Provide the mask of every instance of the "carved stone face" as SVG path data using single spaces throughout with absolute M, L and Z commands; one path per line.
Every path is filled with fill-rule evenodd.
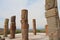
M 28 13 L 28 11 L 26 10 L 22 10 L 22 16 L 21 14 L 22 19 L 27 19 Z
M 48 10 L 57 6 L 57 0 L 56 1 L 54 0 L 46 0 L 45 4 L 46 2 L 45 8 L 46 6 L 46 10 Z

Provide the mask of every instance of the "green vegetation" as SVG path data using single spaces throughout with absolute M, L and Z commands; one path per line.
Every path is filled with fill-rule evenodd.
M 35 30 L 38 32 L 36 33 L 45 33 L 45 29 L 39 30 L 40 29 Z M 16 34 L 21 33 L 21 30 L 17 29 L 15 33 Z M 8 34 L 10 34 L 10 30 L 8 30 Z M 31 30 L 29 30 L 29 32 L 34 32 Z M 0 35 L 3 35 L 3 31 L 1 34 L 0 32 Z
M 38 29 L 35 31 L 38 33 L 45 33 L 45 29 L 40 30 Z M 29 32 L 34 32 L 31 30 L 29 30 Z
M 17 31 L 14 33 L 18 34 L 16 33 L 21 33 L 21 30 L 15 30 Z
M 45 33 L 45 30 L 43 29 L 41 30 L 37 30 L 38 33 Z
M 20 33 L 22 33 L 20 32 L 22 31 L 17 29 L 15 32 L 15 34 Z M 3 31 L 2 32 L 1 30 L 0 35 L 3 35 Z M 8 34 L 10 34 L 10 30 L 8 30 Z

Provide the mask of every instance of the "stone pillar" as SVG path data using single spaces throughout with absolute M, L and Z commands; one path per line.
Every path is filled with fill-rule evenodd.
M 48 25 L 45 25 L 46 36 L 47 34 L 48 36 Z
M 5 19 L 4 26 L 4 37 L 7 37 L 8 33 L 8 27 L 9 19 Z
M 11 19 L 10 31 L 10 37 L 11 39 L 15 38 L 15 34 L 16 28 L 16 21 L 15 23 L 16 19 L 15 21 L 16 17 L 17 16 L 12 16 Z
M 48 40 L 52 40 L 51 39 L 52 38 L 54 39 L 53 40 L 60 40 L 58 33 L 59 31 L 58 32 L 59 26 L 59 20 L 58 11 L 57 4 L 57 0 L 46 0 L 45 3 L 46 3 L 45 8 L 46 12 L 45 15 L 47 20 L 48 26 L 48 30 L 49 38 L 51 38 Z M 51 33 L 53 33 L 53 37 L 51 35 Z
M 21 28 L 22 36 L 22 40 L 28 40 L 28 30 L 29 26 L 28 21 L 28 10 L 24 9 L 21 11 Z
M 37 20 L 33 19 L 33 32 L 35 36 L 36 34 L 36 21 Z

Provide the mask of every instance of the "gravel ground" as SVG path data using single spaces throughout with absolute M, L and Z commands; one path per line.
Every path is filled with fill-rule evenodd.
M 37 35 L 32 34 L 34 33 L 29 33 L 29 40 L 49 40 L 49 39 L 48 35 L 47 37 L 45 33 L 37 33 Z M 14 35 L 16 36 L 15 39 L 11 39 L 8 37 L 11 35 L 7 35 L 9 36 L 5 38 L 7 40 L 22 40 L 22 36 L 21 33 L 19 34 Z

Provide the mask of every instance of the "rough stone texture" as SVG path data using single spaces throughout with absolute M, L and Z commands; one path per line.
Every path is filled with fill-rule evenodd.
M 48 40 L 60 40 L 59 33 L 59 19 L 57 6 L 57 0 L 46 0 L 46 4 L 45 7 L 46 11 L 45 15 L 47 20 L 48 26 L 48 34 L 50 39 Z
M 47 10 L 51 9 L 55 7 L 57 7 L 57 0 L 46 0 L 45 3 L 46 3 L 45 8 Z
M 48 25 L 45 25 L 46 35 L 48 35 Z
M 47 11 L 46 12 L 45 16 L 47 17 L 45 18 L 56 16 L 58 16 L 57 12 L 58 14 L 57 8 L 52 8 L 54 9 L 51 9 Z
M 12 16 L 11 18 L 11 22 L 10 31 L 10 37 L 11 39 L 15 38 L 15 34 L 16 28 L 16 21 L 15 23 L 16 16 Z
M 36 21 L 37 20 L 33 19 L 33 32 L 35 36 L 36 34 Z
M 58 24 L 58 15 L 56 11 L 53 10 L 57 10 L 53 8 L 53 9 L 46 11 L 46 16 L 49 28 L 48 26 L 49 31 L 48 29 L 49 33 L 50 33 L 54 31 L 57 31 L 58 27 L 57 28 Z
M 28 27 L 29 29 L 28 20 L 28 10 L 24 9 L 21 11 L 21 28 L 22 36 L 22 40 L 28 40 Z
M 4 26 L 4 37 L 7 37 L 8 31 L 8 29 L 9 19 L 5 19 Z

